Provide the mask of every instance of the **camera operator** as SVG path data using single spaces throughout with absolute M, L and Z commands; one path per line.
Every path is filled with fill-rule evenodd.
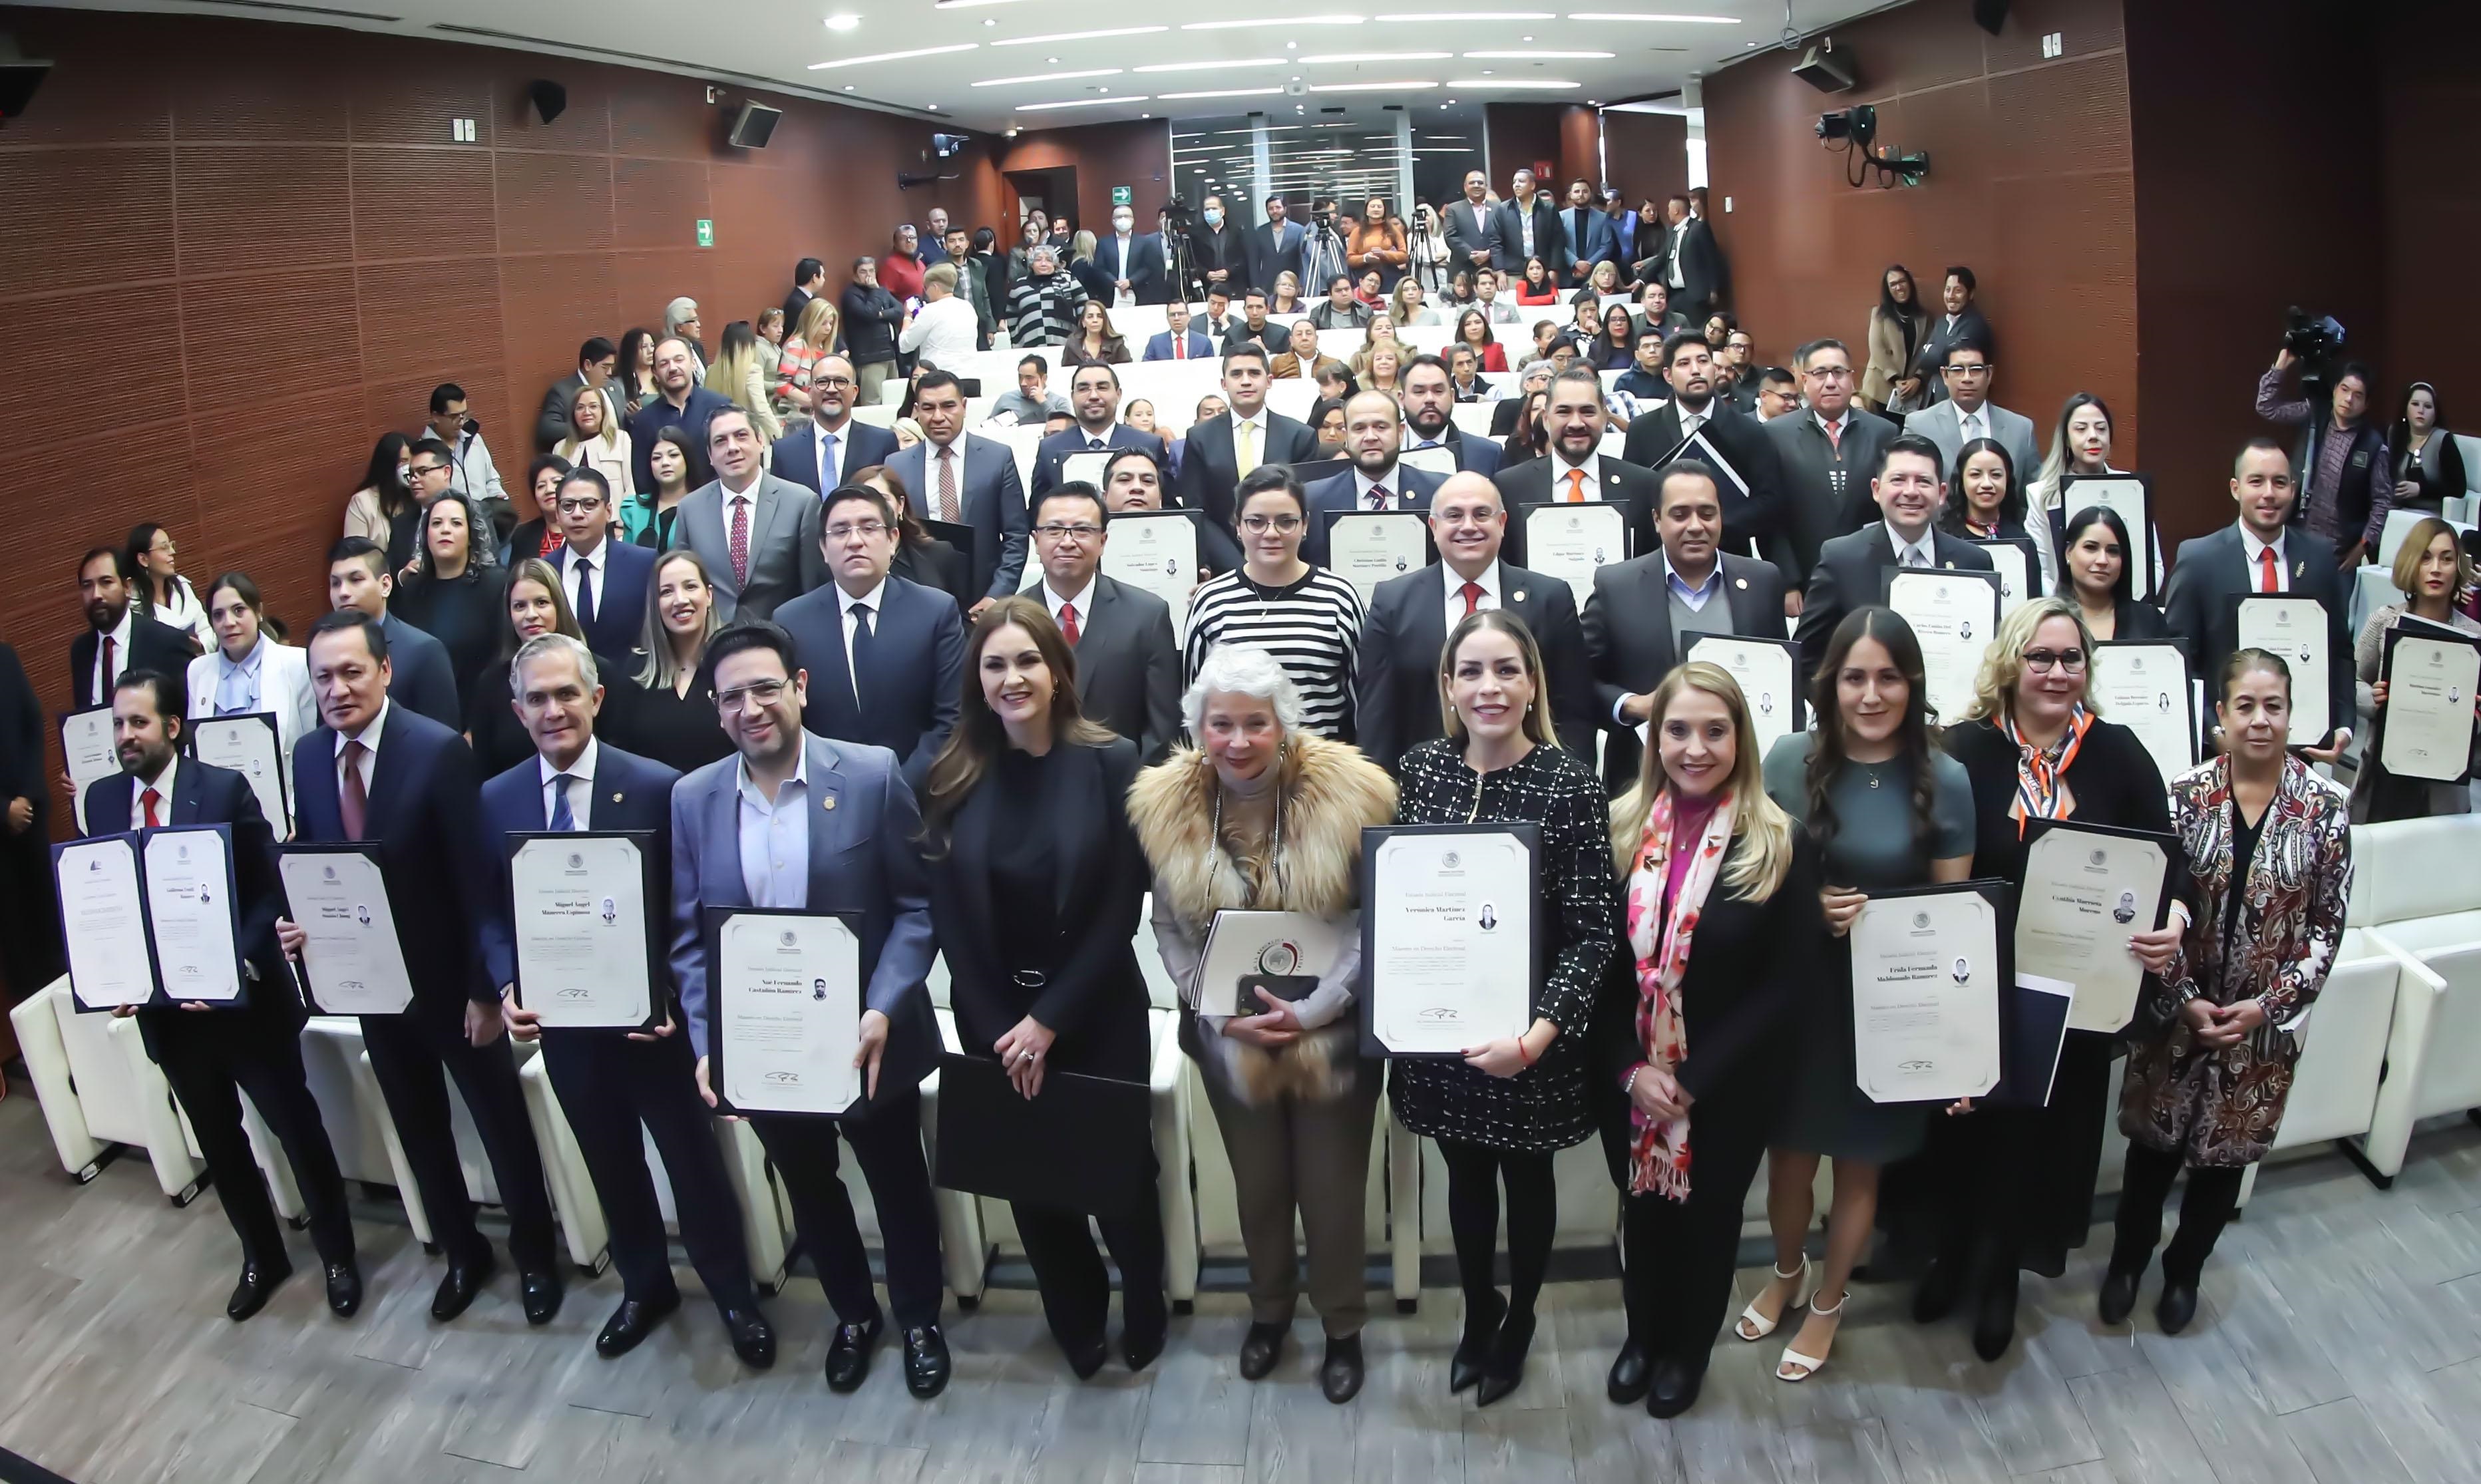
M 1188 232 L 1195 273 L 1209 295 L 1218 286 L 1225 290 L 1229 299 L 1238 299 L 1249 282 L 1246 234 L 1228 213 L 1224 199 L 1218 195 L 1209 194 L 1202 200 L 1199 224 Z
M 1433 294 L 1444 297 L 1449 293 L 1450 256 L 1443 238 L 1438 215 L 1427 199 L 1417 199 L 1409 240 L 1411 262 L 1410 276 Z
M 1324 291 L 1338 275 L 1348 275 L 1351 272 L 1346 240 L 1338 232 L 1335 197 L 1323 195 L 1313 198 L 1312 221 L 1308 236 L 1302 247 L 1302 282 L 1304 293 Z
M 2371 377 L 2358 362 L 2344 362 L 2333 373 L 2324 417 L 2317 406 L 2318 367 L 2315 357 L 2304 368 L 2302 399 L 2283 402 L 2280 395 L 2285 373 L 2303 362 L 2294 348 L 2295 331 L 2259 383 L 2255 411 L 2267 421 L 2306 429 L 2302 444 L 2294 452 L 2293 466 L 2308 473 L 2302 501 L 2308 531 L 2335 543 L 2342 566 L 2358 565 L 2366 547 L 2377 543 L 2392 500 L 2391 467 L 2384 434 L 2369 417 Z

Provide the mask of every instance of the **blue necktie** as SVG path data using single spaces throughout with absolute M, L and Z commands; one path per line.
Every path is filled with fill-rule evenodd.
M 578 599 L 575 615 L 582 626 L 595 622 L 595 601 L 593 584 L 593 567 L 591 561 L 582 560 L 577 562 L 579 574 Z
M 837 455 L 838 443 L 835 433 L 822 430 L 820 455 L 820 473 L 823 488 L 832 491 L 836 486 L 838 476 Z
M 548 830 L 558 833 L 574 832 L 578 827 L 569 802 L 568 788 L 573 775 L 563 772 L 554 777 L 554 805 L 548 823 Z

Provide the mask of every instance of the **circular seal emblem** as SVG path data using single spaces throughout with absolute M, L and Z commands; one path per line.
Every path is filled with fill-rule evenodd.
M 1296 944 L 1286 940 L 1279 940 L 1265 946 L 1259 956 L 1260 969 L 1263 973 L 1273 976 L 1287 976 L 1295 974 L 1300 961 L 1300 952 Z

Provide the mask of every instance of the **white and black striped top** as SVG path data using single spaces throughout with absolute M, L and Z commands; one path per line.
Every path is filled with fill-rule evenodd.
M 1185 683 L 1193 683 L 1207 655 L 1219 643 L 1240 643 L 1266 649 L 1284 669 L 1300 691 L 1306 728 L 1331 740 L 1352 740 L 1352 683 L 1365 610 L 1357 590 L 1348 581 L 1315 565 L 1299 580 L 1284 587 L 1261 586 L 1238 570 L 1215 577 L 1196 590 L 1191 599 L 1186 646 Z

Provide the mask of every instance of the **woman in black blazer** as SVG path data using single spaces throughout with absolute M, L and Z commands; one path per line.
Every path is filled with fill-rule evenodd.
M 1624 1292 L 1629 1338 L 1608 1375 L 1607 1394 L 1624 1405 L 1643 1396 L 1652 1416 L 1673 1418 L 1693 1405 L 1730 1300 L 1744 1202 L 1800 1058 L 1799 1026 L 1812 1011 L 1823 924 L 1815 846 L 1764 790 L 1762 754 L 1742 691 L 1720 666 L 1694 661 L 1671 670 L 1654 694 L 1640 780 L 1611 807 L 1611 851 L 1626 893 L 1625 944 L 1598 997 L 1591 1041 L 1597 1072 L 1624 1090 L 1626 1127 L 1605 1126 L 1606 1145 L 1624 1188 Z
M 1145 1083 L 1151 1068 L 1150 999 L 1132 945 L 1150 873 L 1127 817 L 1125 799 L 1138 768 L 1137 745 L 1082 717 L 1072 653 L 1041 602 L 1003 597 L 975 622 L 967 639 L 961 719 L 928 772 L 924 819 L 934 930 L 952 976 L 952 1002 L 960 1041 L 972 1054 L 996 1054 L 1023 1097 L 1038 1098 L 1050 1070 Z M 1020 1200 L 1011 1204 L 1052 1331 L 1081 1380 L 1105 1365 L 1110 1285 L 1082 1212 Z M 1136 1209 L 1099 1221 L 1122 1278 L 1122 1356 L 1135 1371 L 1162 1353 L 1168 1319 L 1155 1161 L 1148 1153 Z M 942 1137 L 973 1135 L 950 1124 Z
M 2074 603 L 2087 631 L 2096 642 L 2166 640 L 2171 637 L 2168 623 L 2158 609 L 2132 596 L 2129 536 L 2120 516 L 2107 507 L 2093 506 L 2077 511 L 2066 526 L 2057 596 Z
M 1995 539 L 2030 540 L 2025 522 L 2026 504 L 2021 479 L 2004 445 L 1984 436 L 1968 441 L 1958 449 L 1952 473 L 1950 493 L 1938 520 L 1939 528 L 1961 539 L 1985 541 Z

